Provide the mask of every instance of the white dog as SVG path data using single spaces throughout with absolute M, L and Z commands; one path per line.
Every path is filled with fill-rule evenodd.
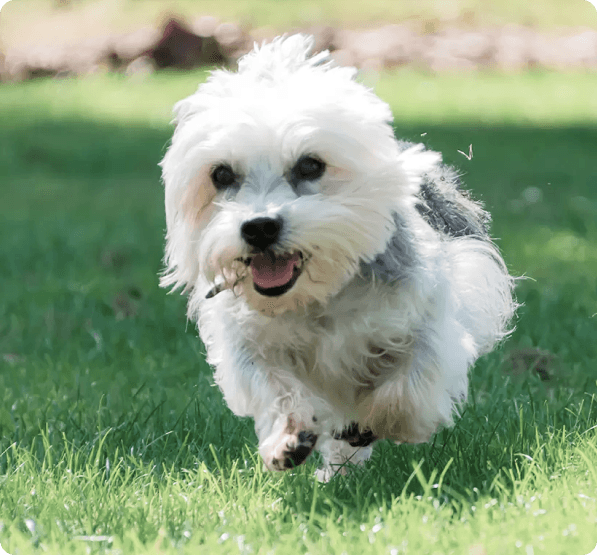
M 320 477 L 326 479 L 346 463 L 361 463 L 369 457 L 374 440 L 386 438 L 399 442 L 425 442 L 441 426 L 450 425 L 456 408 L 467 396 L 467 369 L 505 335 L 516 306 L 512 296 L 513 281 L 487 231 L 489 215 L 458 188 L 456 172 L 441 164 L 440 154 L 394 139 L 390 107 L 354 79 L 356 70 L 333 65 L 326 52 L 311 56 L 312 39 L 298 34 L 260 47 L 239 60 L 239 72 L 215 71 L 197 93 L 175 105 L 177 130 L 162 164 L 167 222 L 166 270 L 160 284 L 183 288 L 189 294 L 188 317 L 197 321 L 216 380 L 234 414 L 254 417 L 261 455 L 269 469 L 282 470 L 298 465 L 316 448 L 325 458 Z

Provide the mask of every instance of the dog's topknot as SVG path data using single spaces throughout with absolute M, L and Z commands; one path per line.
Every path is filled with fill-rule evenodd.
M 256 42 L 253 50 L 239 60 L 238 67 L 240 73 L 249 73 L 256 74 L 260 77 L 265 77 L 283 72 L 291 73 L 306 67 L 311 68 L 323 66 L 327 69 L 333 67 L 328 50 L 323 51 L 311 56 L 314 45 L 314 37 L 296 33 L 295 35 L 278 37 L 271 42 L 260 46 Z
M 223 69 L 212 71 L 206 82 L 200 85 L 196 93 L 177 103 L 174 108 L 176 131 L 196 115 L 215 109 L 219 114 L 228 112 L 231 105 L 238 106 L 249 103 L 253 111 L 256 100 L 266 106 L 266 111 L 285 102 L 290 106 L 310 101 L 311 106 L 338 105 L 338 99 L 342 98 L 343 112 L 352 111 L 350 115 L 343 113 L 343 121 L 364 121 L 385 126 L 392 123 L 393 117 L 389 106 L 375 95 L 371 90 L 356 79 L 357 68 L 337 65 L 326 50 L 313 54 L 314 37 L 302 34 L 295 35 L 279 37 L 270 42 L 255 46 L 253 50 L 241 58 L 238 63 L 238 71 L 234 72 Z M 393 139 L 393 131 L 389 127 L 383 133 Z M 268 93 L 276 89 L 274 96 Z

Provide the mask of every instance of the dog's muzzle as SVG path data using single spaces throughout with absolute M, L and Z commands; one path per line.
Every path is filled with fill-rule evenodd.
M 254 249 L 255 254 L 243 261 L 250 269 L 255 290 L 262 295 L 271 297 L 283 295 L 295 284 L 302 271 L 304 257 L 300 251 L 280 253 L 275 253 L 273 248 L 282 233 L 283 222 L 281 218 L 257 217 L 244 223 L 241 227 L 241 235 L 244 241 Z
M 248 257 L 235 259 L 245 264 L 250 270 L 255 291 L 264 296 L 273 297 L 282 295 L 292 288 L 301 274 L 308 258 L 302 252 L 297 250 L 291 252 L 275 253 L 273 247 L 278 240 L 282 229 L 282 220 L 265 217 L 259 217 L 244 223 L 241 227 L 241 236 L 245 242 L 253 248 L 254 253 Z M 213 287 L 206 295 L 206 299 L 210 299 L 227 288 L 225 282 Z
M 302 272 L 304 262 L 304 258 L 301 252 L 299 251 L 277 255 L 270 251 L 257 254 L 244 261 L 251 270 L 252 277 L 255 290 L 262 295 L 272 297 L 282 295 L 292 288 L 295 283 Z
M 248 258 L 240 258 L 236 260 L 243 263 L 251 270 L 254 288 L 261 295 L 273 297 L 282 295 L 291 289 L 301 274 L 307 259 L 302 252 L 298 251 L 276 255 L 271 250 L 264 253 L 260 253 Z M 224 282 L 212 287 L 206 295 L 205 299 L 210 299 L 228 288 Z

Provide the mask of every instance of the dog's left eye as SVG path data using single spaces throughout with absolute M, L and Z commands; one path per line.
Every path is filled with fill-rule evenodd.
M 293 177 L 298 181 L 312 181 L 321 177 L 325 171 L 326 165 L 322 161 L 310 156 L 302 156 L 293 167 L 292 172 Z
M 234 184 L 237 180 L 237 176 L 230 166 L 222 164 L 217 166 L 212 170 L 211 174 L 211 178 L 214 185 L 217 189 L 221 189 L 226 188 Z

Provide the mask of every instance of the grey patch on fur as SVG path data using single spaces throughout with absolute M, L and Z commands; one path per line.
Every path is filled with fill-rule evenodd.
M 382 253 L 377 254 L 371 262 L 361 262 L 360 267 L 360 273 L 363 278 L 367 280 L 376 279 L 383 283 L 388 284 L 403 280 L 409 276 L 411 270 L 416 263 L 417 257 L 412 235 L 406 224 L 398 214 L 394 213 L 393 215 L 395 227 L 395 232 L 387 243 L 386 250 Z
M 417 210 L 433 229 L 449 237 L 460 237 L 471 236 L 487 240 L 489 236 L 490 215 L 482 207 L 481 203 L 474 201 L 468 192 L 460 188 L 460 181 L 455 171 L 444 165 L 439 165 L 430 172 L 424 175 L 418 195 Z
M 480 205 L 471 200 L 466 192 L 459 190 L 455 184 L 451 183 L 439 184 L 430 180 L 428 176 L 424 176 L 418 196 L 420 200 L 416 205 L 417 210 L 429 224 L 432 228 L 439 232 L 452 237 L 475 236 L 481 238 L 487 238 L 490 219 L 489 214 L 482 209 Z
M 473 200 L 468 192 L 460 188 L 461 183 L 455 170 L 444 164 L 439 164 L 424 176 L 417 196 L 418 200 L 416 208 L 419 213 L 434 230 L 449 237 L 456 237 L 474 236 L 483 240 L 489 240 L 489 226 L 491 219 L 490 214 L 483 209 L 481 203 Z M 398 141 L 399 150 L 403 151 L 415 145 L 406 141 Z

